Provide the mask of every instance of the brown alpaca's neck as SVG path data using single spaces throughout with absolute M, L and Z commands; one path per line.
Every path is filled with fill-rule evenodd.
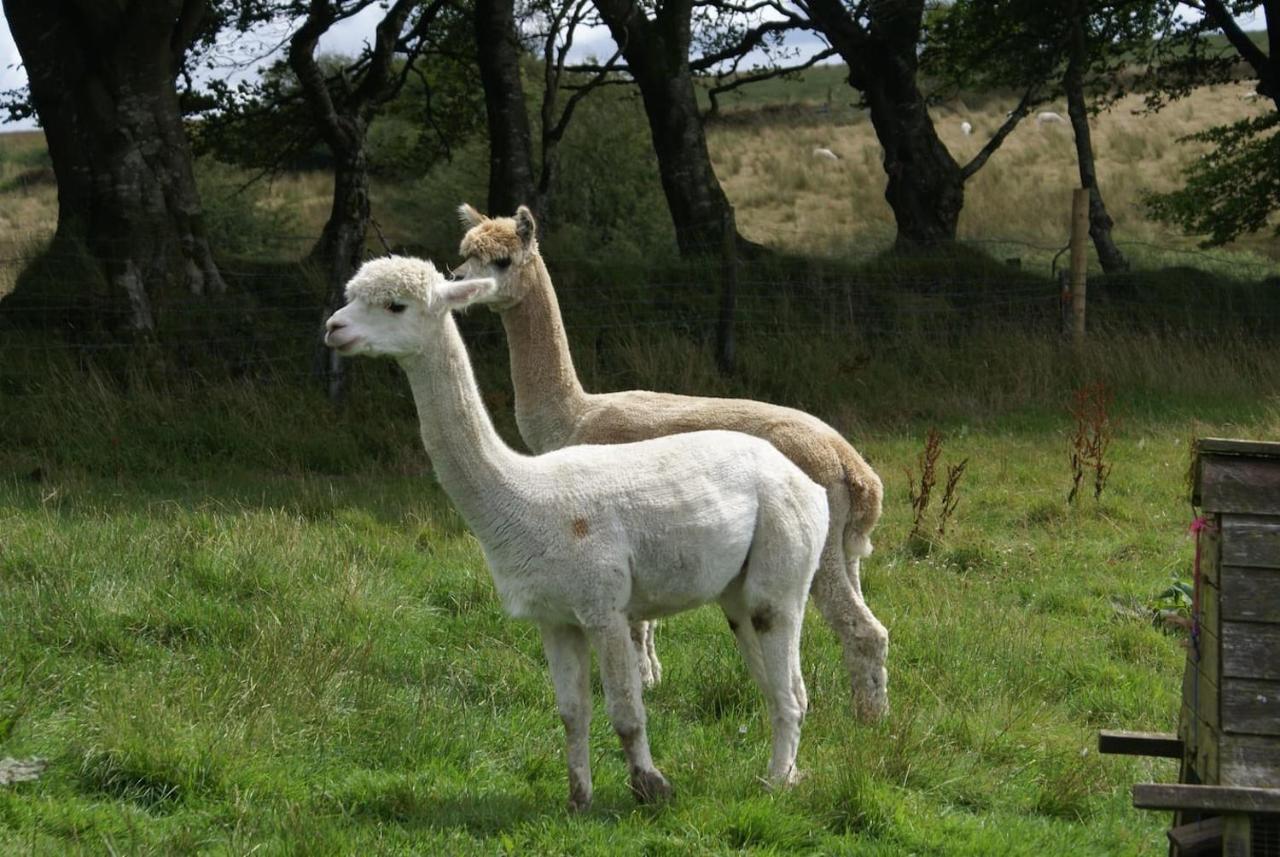
M 517 422 L 522 436 L 532 450 L 538 453 L 561 447 L 569 436 L 585 402 L 585 395 L 575 371 L 557 299 L 547 270 L 540 256 L 535 256 L 522 275 L 530 278 L 524 299 L 518 304 L 502 312 L 502 320 L 506 331 L 514 390 Z

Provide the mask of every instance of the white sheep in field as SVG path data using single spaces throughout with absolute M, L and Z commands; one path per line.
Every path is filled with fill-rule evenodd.
M 597 652 L 608 713 L 628 760 L 631 790 L 641 802 L 665 798 L 672 788 L 650 758 L 638 665 L 629 630 L 630 622 L 660 617 L 715 601 L 724 610 L 751 675 L 765 695 L 773 730 L 769 782 L 791 784 L 807 696 L 800 670 L 799 641 L 804 608 L 828 526 L 827 494 L 767 441 L 735 432 L 703 431 L 611 446 L 575 446 L 534 457 L 513 452 L 496 433 L 481 399 L 466 349 L 450 313 L 493 296 L 493 278 L 448 281 L 427 261 L 393 257 L 366 262 L 347 285 L 347 304 L 327 320 L 325 343 L 343 355 L 392 356 L 406 371 L 417 406 L 422 437 L 440 482 L 479 541 L 506 613 L 538 623 L 566 733 L 570 807 L 585 809 L 592 795 L 588 738 L 591 713 L 589 647 Z
M 816 160 L 838 161 L 839 157 L 831 149 L 820 147 L 815 147 L 812 151 L 812 155 Z
M 960 124 L 960 129 L 963 135 L 968 136 L 972 134 L 973 128 L 972 124 L 967 121 L 962 121 Z
M 1058 113 L 1051 111 L 1042 111 L 1037 114 L 1036 121 L 1038 127 L 1042 127 L 1046 125 L 1055 125 L 1066 124 L 1064 117 Z

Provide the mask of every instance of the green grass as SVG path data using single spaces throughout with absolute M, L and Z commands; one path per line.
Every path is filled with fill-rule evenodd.
M 1177 777 L 1170 762 L 1096 756 L 1099 727 L 1169 730 L 1175 726 L 1183 650 L 1142 614 L 1171 578 L 1189 575 L 1187 443 L 1195 433 L 1273 437 L 1280 426 L 1280 385 L 1267 347 L 1239 343 L 1228 350 L 1138 336 L 1098 337 L 1088 358 L 1043 340 L 986 337 L 865 354 L 861 345 L 792 336 L 784 358 L 752 338 L 741 377 L 717 382 L 707 352 L 691 340 L 635 331 L 620 337 L 588 373 L 592 386 L 624 386 L 654 377 L 672 389 L 743 392 L 807 406 L 845 427 L 887 482 L 886 513 L 864 573 L 868 601 L 891 631 L 889 720 L 871 727 L 852 720 L 835 638 L 811 611 L 802 646 L 812 704 L 800 752 L 808 777 L 792 792 L 769 795 L 761 785 L 769 740 L 762 706 L 719 615 L 709 608 L 664 622 L 657 637 L 666 679 L 648 698 L 654 756 L 678 790 L 668 807 L 636 808 L 596 689 L 593 749 L 597 802 L 582 818 L 566 814 L 561 730 L 535 630 L 502 616 L 477 544 L 428 474 L 402 383 L 390 366 L 370 364 L 345 415 L 294 384 L 119 388 L 69 371 L 46 382 L 48 397 L 10 396 L 0 414 L 0 604 L 0 757 L 46 756 L 51 766 L 40 781 L 0 788 L 0 853 L 537 853 L 1162 854 L 1164 816 L 1131 809 L 1130 784 Z M 1103 500 L 1068 507 L 1066 395 L 1081 377 L 1102 377 L 1118 393 L 1115 468 Z M 907 542 L 906 468 L 914 464 L 925 426 L 942 425 L 946 460 L 971 459 L 946 539 L 928 553 Z M 481 349 L 481 375 L 492 398 L 501 396 L 501 358 Z

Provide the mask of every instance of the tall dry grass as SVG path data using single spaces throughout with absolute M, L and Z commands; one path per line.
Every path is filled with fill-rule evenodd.
M 750 238 L 793 251 L 839 255 L 885 245 L 894 238 L 894 218 L 883 196 L 886 181 L 881 164 L 881 149 L 865 111 L 832 111 L 827 124 L 815 110 L 816 121 L 789 124 L 772 119 L 757 124 L 743 121 L 711 125 L 708 140 L 717 173 L 736 210 L 739 225 Z M 1179 138 L 1203 129 L 1267 111 L 1266 102 L 1244 100 L 1252 85 L 1205 87 L 1156 114 L 1143 114 L 1139 97 L 1129 96 L 1093 118 L 1092 129 L 1101 190 L 1116 224 L 1116 239 L 1172 247 L 1194 247 L 1195 240 L 1149 218 L 1142 205 L 1143 194 L 1179 187 L 1182 169 L 1204 151 L 1204 144 L 1179 142 Z M 1020 124 L 982 170 L 968 182 L 958 230 L 964 239 L 1061 247 L 1069 234 L 1070 191 L 1079 183 L 1072 131 L 1067 124 L 1038 126 L 1033 118 Z M 954 99 L 931 110 L 940 138 L 960 164 L 972 158 L 1004 120 L 1004 111 L 1014 106 L 993 99 L 979 108 Z M 1270 234 L 1240 240 L 1229 249 L 1280 258 L 1280 247 Z M 828 147 L 842 158 L 838 163 L 816 159 L 810 154 L 815 147 Z M 1048 104 L 1042 108 L 1066 115 L 1065 104 Z M 965 137 L 959 124 L 970 121 L 974 133 Z

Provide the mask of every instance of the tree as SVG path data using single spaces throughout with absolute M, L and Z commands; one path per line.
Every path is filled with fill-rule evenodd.
M 705 53 L 691 61 L 690 54 L 694 39 L 694 0 L 669 0 L 656 6 L 650 18 L 648 7 L 637 0 L 594 0 L 595 6 L 627 64 L 621 69 L 636 83 L 644 104 L 661 180 L 682 256 L 717 253 L 727 238 L 725 231 L 732 222 L 730 206 L 712 167 L 694 87 L 694 72 L 706 71 L 763 43 L 771 35 L 794 29 L 795 21 L 790 17 L 776 21 L 762 21 L 746 29 L 725 48 Z M 740 7 L 723 0 L 717 6 L 728 14 L 755 14 L 769 3 Z M 747 248 L 757 249 L 734 231 L 733 239 Z M 577 70 L 599 73 L 601 66 L 581 67 Z
M 1270 103 L 1270 112 L 1190 136 L 1192 140 L 1207 143 L 1213 147 L 1184 171 L 1185 186 L 1171 193 L 1150 195 L 1147 202 L 1154 215 L 1204 237 L 1204 246 L 1220 245 L 1273 224 L 1274 234 L 1280 234 L 1272 216 L 1280 207 L 1280 123 L 1280 70 L 1273 59 L 1280 48 L 1280 9 L 1274 1 L 1225 3 L 1220 0 L 1198 0 L 1174 5 L 1200 13 L 1198 17 L 1170 15 L 1145 81 L 1153 85 L 1146 102 L 1154 110 L 1190 92 L 1193 87 L 1254 77 L 1257 95 Z M 1267 51 L 1263 50 L 1238 24 L 1234 17 L 1256 11 L 1260 6 L 1265 12 Z
M 963 198 L 964 183 L 986 163 L 1030 107 L 1030 97 L 1024 97 L 977 155 L 961 167 L 937 136 L 918 82 L 919 56 L 926 0 L 861 0 L 851 6 L 843 0 L 795 0 L 807 26 L 823 36 L 849 67 L 848 83 L 862 94 L 884 154 L 883 163 L 888 179 L 885 195 L 897 223 L 896 247 L 906 250 L 947 244 L 955 240 Z
M 478 60 L 484 89 L 490 142 L 489 212 L 494 215 L 511 214 L 521 204 L 528 205 L 545 225 L 550 215 L 550 201 L 559 162 L 559 149 L 578 104 L 593 90 L 606 83 L 621 53 L 617 52 L 592 75 L 575 75 L 567 70 L 567 57 L 581 26 L 594 23 L 590 0 L 530 0 L 517 9 L 514 0 L 475 0 L 475 27 Z M 521 76 L 521 67 L 535 52 L 541 56 L 541 82 L 538 159 L 535 164 L 528 111 Z M 561 103 L 561 92 L 570 89 L 570 96 Z
M 1081 186 L 1090 191 L 1090 233 L 1104 271 L 1127 269 L 1127 262 L 1111 237 L 1113 223 L 1106 210 L 1096 173 L 1089 121 L 1090 112 L 1119 98 L 1132 78 L 1131 66 L 1148 52 L 1163 18 L 1158 2 L 1151 0 L 1077 0 L 1061 5 L 1048 5 L 1036 0 L 958 0 L 935 18 L 925 59 L 926 65 L 953 85 L 990 88 L 1012 87 L 1031 94 L 1034 105 L 1064 96 L 1074 135 Z
M 515 24 L 514 0 L 474 0 L 474 26 L 477 48 L 477 60 L 484 91 L 489 133 L 490 163 L 488 210 L 494 216 L 513 214 L 519 205 L 529 205 L 541 220 L 544 212 L 536 197 L 531 131 L 521 76 L 522 48 Z
M 29 108 L 10 103 L 11 116 L 33 110 L 45 133 L 58 186 L 59 216 L 51 254 L 86 252 L 101 273 L 99 295 L 86 283 L 74 297 L 84 310 L 92 305 L 98 323 L 142 333 L 155 331 L 169 298 L 221 294 L 226 288 L 206 240 L 176 84 L 197 41 L 212 39 L 226 12 L 213 6 L 215 0 L 163 0 L 142 4 L 103 3 L 92 0 L 3 0 L 4 10 L 29 78 Z
M 199 140 L 204 148 L 232 161 L 273 173 L 287 163 L 305 163 L 319 141 L 327 152 L 322 163 L 332 169 L 334 180 L 330 215 L 307 257 L 327 283 L 326 314 L 342 304 L 344 286 L 363 261 L 371 222 L 369 134 L 374 121 L 390 112 L 407 113 L 420 126 L 415 149 L 433 132 L 447 157 L 448 137 L 438 129 L 431 101 L 433 82 L 423 57 L 455 40 L 466 21 L 447 0 L 394 0 L 276 0 L 258 4 L 259 18 L 288 23 L 293 29 L 286 43 L 286 61 L 267 68 L 256 82 L 242 84 L 235 90 L 216 83 L 210 87 L 216 108 L 203 124 Z M 319 40 L 336 25 L 376 5 L 385 10 L 372 39 L 355 59 L 318 55 Z M 317 344 L 317 370 L 327 381 L 331 398 L 340 399 L 344 385 L 341 361 L 329 350 Z M 415 79 L 426 107 L 418 112 L 396 103 Z

